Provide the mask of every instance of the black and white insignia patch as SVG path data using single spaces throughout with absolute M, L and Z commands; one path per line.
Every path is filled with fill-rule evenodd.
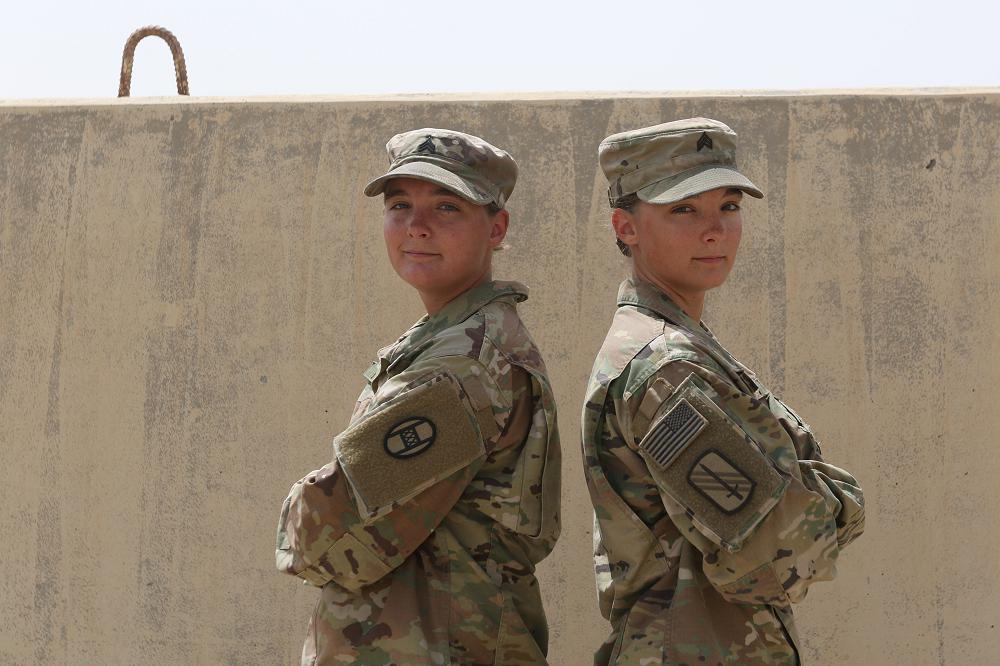
M 689 484 L 726 514 L 732 514 L 743 508 L 750 501 L 756 483 L 729 460 L 717 451 L 710 450 L 704 453 L 693 465 L 688 475 Z
M 431 135 L 427 135 L 424 141 L 417 147 L 416 152 L 420 153 L 437 154 L 436 148 L 433 139 L 435 138 Z
M 384 447 L 386 452 L 394 458 L 403 459 L 414 457 L 430 448 L 436 439 L 436 428 L 433 422 L 423 417 L 413 417 L 404 420 L 391 427 L 384 437 Z
M 699 139 L 697 143 L 697 152 L 700 152 L 703 148 L 707 148 L 711 150 L 713 147 L 713 143 L 712 139 L 708 136 L 706 132 L 703 132 Z
M 680 399 L 654 426 L 648 435 L 641 441 L 640 447 L 659 465 L 664 468 L 668 467 L 701 432 L 709 422 L 685 399 Z

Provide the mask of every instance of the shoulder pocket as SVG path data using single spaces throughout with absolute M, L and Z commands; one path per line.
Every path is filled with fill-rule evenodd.
M 680 384 L 658 411 L 656 419 L 637 448 L 660 490 L 686 509 L 696 527 L 710 540 L 730 552 L 738 551 L 745 540 L 782 497 L 789 480 L 780 474 L 752 437 L 725 413 L 709 395 L 715 392 L 692 374 Z
M 362 517 L 369 519 L 404 501 L 485 455 L 484 441 L 471 408 L 461 393 L 457 380 L 448 373 L 439 373 L 394 397 L 357 421 L 334 439 L 334 451 L 350 483 Z

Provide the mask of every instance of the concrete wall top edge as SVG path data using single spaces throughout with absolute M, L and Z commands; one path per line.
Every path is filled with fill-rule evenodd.
M 519 102 L 536 102 L 578 100 L 624 99 L 693 98 L 711 99 L 726 98 L 748 98 L 787 99 L 807 97 L 938 97 L 1000 94 L 1000 87 L 956 87 L 952 88 L 870 88 L 848 89 L 692 91 L 609 91 L 449 93 L 361 95 L 286 95 L 264 96 L 178 96 L 119 98 L 114 97 L 82 99 L 68 98 L 12 100 L 0 100 L 0 108 L 14 108 L 25 109 L 55 107 L 202 105 L 262 103 L 271 104 L 300 104 L 397 102 L 442 103 L 490 101 Z

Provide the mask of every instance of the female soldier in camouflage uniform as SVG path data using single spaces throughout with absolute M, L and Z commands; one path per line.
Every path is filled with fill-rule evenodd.
M 601 612 L 612 624 L 612 634 L 595 655 L 598 665 L 735 664 L 797 664 L 800 658 L 791 604 L 802 599 L 811 583 L 833 578 L 838 553 L 864 530 L 863 492 L 850 473 L 823 462 L 810 426 L 758 382 L 754 374 L 729 354 L 701 321 L 705 292 L 725 282 L 741 239 L 741 197 L 763 195 L 735 166 L 735 133 L 722 123 L 698 117 L 609 136 L 599 147 L 600 164 L 609 181 L 613 224 L 621 251 L 631 258 L 632 275 L 620 286 L 617 312 L 593 368 L 583 415 L 583 444 L 588 485 L 595 508 L 595 557 Z
M 491 280 L 491 253 L 503 242 L 509 218 L 504 206 L 516 181 L 516 166 L 509 154 L 474 136 L 447 130 L 421 129 L 394 136 L 387 145 L 391 169 L 365 187 L 367 196 L 385 195 L 384 235 L 390 260 L 397 273 L 418 292 L 428 313 L 392 344 L 378 352 L 348 428 L 334 438 L 335 459 L 295 484 L 284 504 L 279 524 L 277 567 L 322 588 L 303 652 L 302 664 L 426 665 L 459 664 L 545 664 L 547 628 L 533 567 L 552 550 L 558 531 L 560 457 L 554 403 L 542 359 L 518 316 L 515 305 L 528 297 L 522 285 Z

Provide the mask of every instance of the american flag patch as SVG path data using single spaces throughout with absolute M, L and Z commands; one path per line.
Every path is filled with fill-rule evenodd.
M 655 425 L 639 445 L 640 450 L 644 451 L 659 465 L 664 468 L 670 465 L 680 454 L 701 432 L 709 423 L 687 400 L 682 398 Z

